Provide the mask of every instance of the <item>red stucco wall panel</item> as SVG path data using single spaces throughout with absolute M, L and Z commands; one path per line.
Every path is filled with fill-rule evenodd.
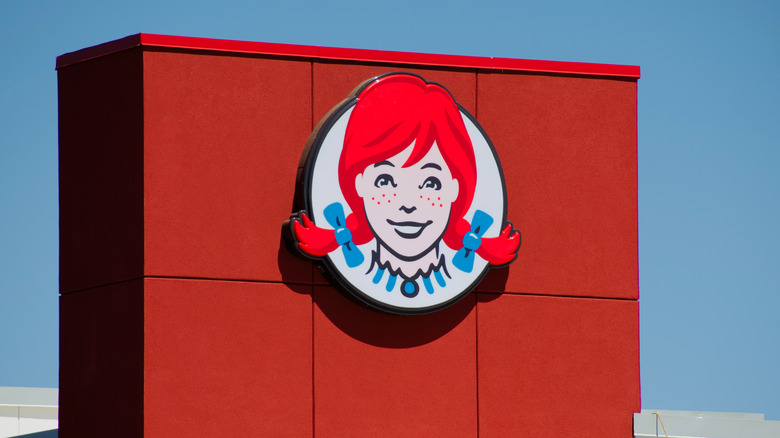
M 640 411 L 638 323 L 638 302 L 631 300 L 594 299 L 534 296 L 479 294 L 477 306 L 478 330 L 479 392 L 480 437 L 531 436 L 573 436 L 632 437 L 632 417 L 626 413 Z
M 144 359 L 144 431 L 146 437 L 195 436 L 312 436 L 312 310 L 310 286 L 287 286 L 282 284 L 200 280 L 146 279 L 145 283 L 144 319 L 145 346 Z
M 142 130 L 143 96 L 141 49 L 114 54 L 63 69 L 58 74 L 59 122 L 60 284 L 62 293 L 140 277 L 143 272 L 143 134 Z
M 59 436 L 63 438 L 106 437 L 142 437 L 144 415 L 144 396 L 143 391 L 144 373 L 143 280 L 134 280 L 60 296 L 60 365 Z
M 368 79 L 386 73 L 401 71 L 418 74 L 428 81 L 440 83 L 451 92 L 457 101 L 473 114 L 476 106 L 476 72 L 467 70 L 447 70 L 398 65 L 356 64 L 340 62 L 321 62 L 313 62 L 314 105 L 314 124 L 318 123 L 330 110 L 353 92 L 355 88 Z
M 452 307 L 430 315 L 409 317 L 377 313 L 349 300 L 331 287 L 315 286 L 314 335 L 315 435 L 319 437 L 382 436 L 428 437 L 432 436 L 473 437 L 477 435 L 476 380 L 476 318 L 473 295 L 468 296 Z
M 628 81 L 529 74 L 480 74 L 478 78 L 478 118 L 495 145 L 504 169 L 509 201 L 508 217 L 523 233 L 523 241 L 517 260 L 500 281 L 484 281 L 479 290 L 504 292 L 636 299 L 638 295 L 637 237 L 636 110 L 636 82 Z
M 311 282 L 311 264 L 293 257 L 281 244 L 281 221 L 291 213 L 296 171 L 302 149 L 311 131 L 311 79 L 310 62 L 161 52 L 147 52 L 144 56 L 145 260 L 146 275 L 301 282 Z

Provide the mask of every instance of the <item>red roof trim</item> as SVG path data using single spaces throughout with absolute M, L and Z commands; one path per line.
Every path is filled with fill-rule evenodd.
M 641 77 L 639 66 L 514 59 L 432 54 L 324 47 L 241 41 L 148 34 L 137 34 L 128 37 L 62 55 L 57 58 L 56 69 L 87 60 L 140 46 L 255 54 L 320 59 L 421 65 L 490 70 L 518 71 L 637 78 Z

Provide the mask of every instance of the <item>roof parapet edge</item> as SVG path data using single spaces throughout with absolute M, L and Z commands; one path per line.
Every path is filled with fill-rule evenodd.
M 419 53 L 313 46 L 189 37 L 139 33 L 123 38 L 61 55 L 57 58 L 56 69 L 110 54 L 140 46 L 190 50 L 197 50 L 319 59 L 382 63 L 405 64 L 486 70 L 529 72 L 631 78 L 636 79 L 640 78 L 640 67 L 625 65 L 519 59 Z

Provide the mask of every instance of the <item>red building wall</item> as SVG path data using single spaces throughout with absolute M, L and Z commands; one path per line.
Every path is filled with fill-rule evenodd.
M 136 36 L 59 57 L 61 258 L 60 436 L 432 436 L 632 436 L 632 413 L 640 410 L 637 254 L 636 67 L 393 53 L 143 35 Z M 524 235 L 518 258 L 510 267 L 491 271 L 476 291 L 448 309 L 422 316 L 385 315 L 353 302 L 328 284 L 312 263 L 289 254 L 281 236 L 281 225 L 291 212 L 303 146 L 318 121 L 365 79 L 390 71 L 410 71 L 443 85 L 477 118 L 493 141 L 505 172 L 510 219 Z

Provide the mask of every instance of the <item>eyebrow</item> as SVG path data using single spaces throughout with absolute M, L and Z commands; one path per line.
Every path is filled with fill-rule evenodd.
M 439 170 L 442 170 L 441 166 L 438 165 L 434 163 L 427 163 L 421 167 L 421 169 L 432 168 Z
M 389 165 L 387 166 L 396 167 L 389 161 L 385 160 L 374 164 L 373 167 L 378 167 L 384 165 Z

